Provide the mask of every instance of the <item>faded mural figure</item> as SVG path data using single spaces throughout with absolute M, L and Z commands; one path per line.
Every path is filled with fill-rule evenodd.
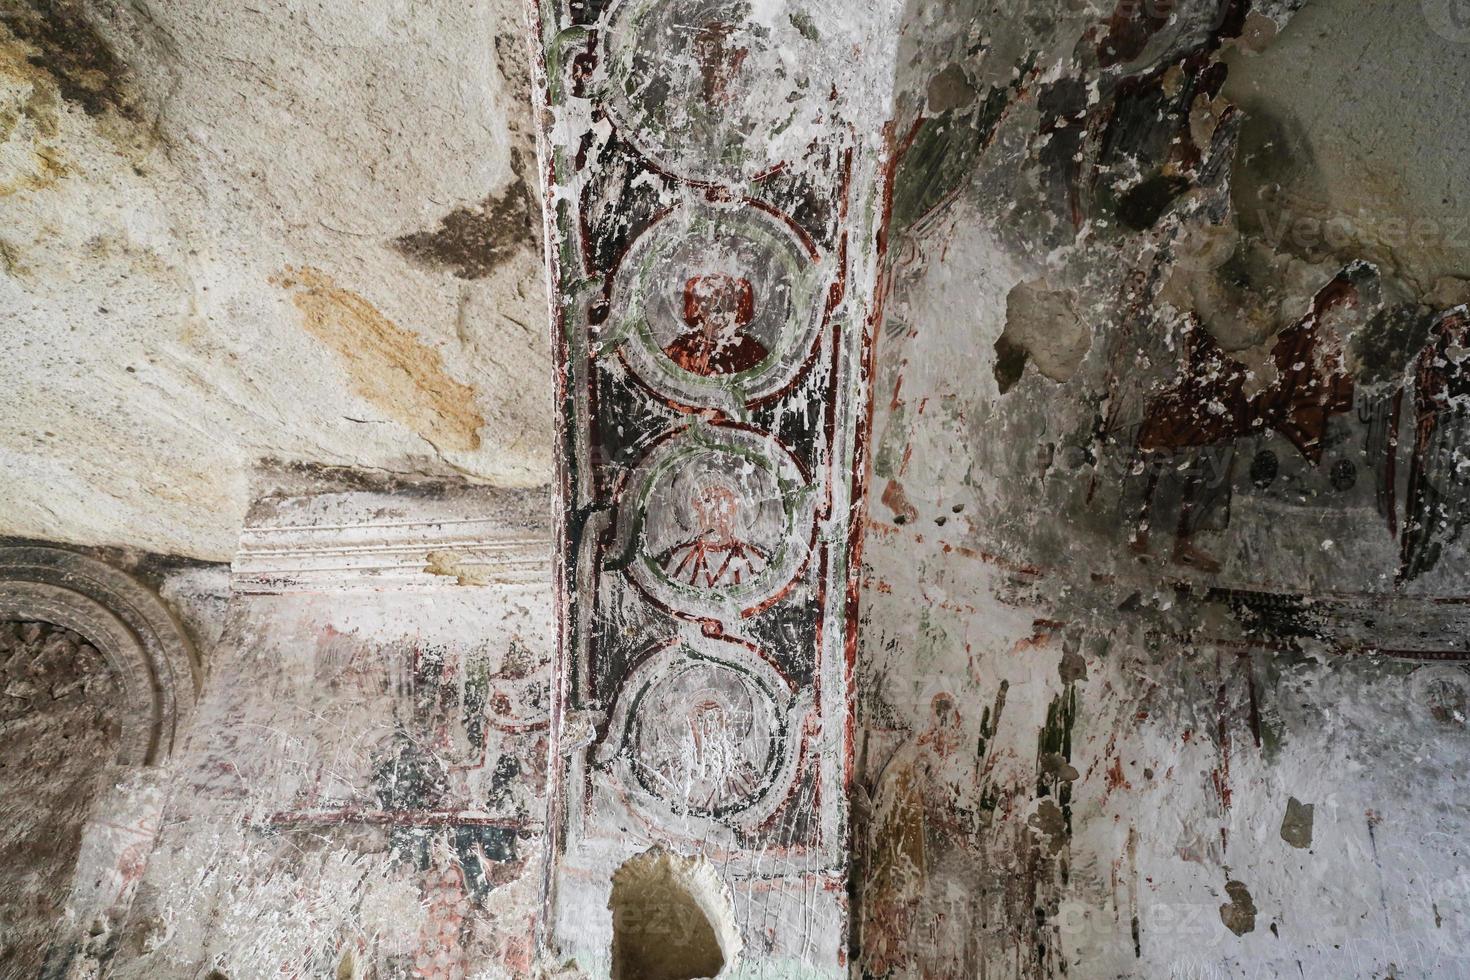
M 631 773 L 642 787 L 678 812 L 708 816 L 748 806 L 761 794 L 777 758 L 772 744 L 783 724 L 779 707 L 740 668 L 691 657 L 691 648 L 681 648 L 673 669 L 663 672 L 638 699 L 627 729 L 632 764 Z
M 765 455 L 777 446 L 760 435 L 739 427 L 696 425 L 664 444 L 642 466 L 631 491 L 641 507 L 625 507 L 619 521 L 619 546 L 631 558 L 626 570 L 638 586 L 670 608 L 707 617 L 724 617 L 780 600 L 810 553 L 814 499 L 805 489 L 807 477 L 794 459 Z
M 746 798 L 761 784 L 761 774 L 746 758 L 739 746 L 750 736 L 748 731 L 737 731 L 731 724 L 724 697 L 717 691 L 710 690 L 702 693 L 689 708 L 688 717 L 689 735 L 686 757 L 689 761 L 689 784 L 708 788 L 708 794 L 697 804 L 707 809 L 717 806 L 720 801 Z
M 729 24 L 716 22 L 707 24 L 696 33 L 693 43 L 694 52 L 700 67 L 704 100 L 711 107 L 732 105 L 737 93 L 732 92 L 732 86 L 750 53 L 748 48 L 730 44 L 730 37 L 737 29 Z
M 606 316 L 620 326 L 619 355 L 631 371 L 660 398 L 682 409 L 731 408 L 782 394 L 810 363 L 815 336 L 823 324 L 820 277 L 802 229 L 758 208 L 731 210 L 713 204 L 689 204 L 667 212 L 631 242 L 619 261 L 607 297 Z M 733 116 L 733 108 L 718 115 Z
M 1365 427 L 1364 454 L 1370 460 L 1375 483 L 1375 501 L 1379 514 L 1385 519 L 1390 535 L 1397 540 L 1399 536 L 1399 523 L 1397 509 L 1397 480 L 1400 420 L 1405 391 L 1400 387 L 1390 394 L 1377 394 L 1360 390 L 1357 402 L 1357 415 L 1359 423 Z
M 1415 423 L 1398 580 L 1409 581 L 1434 568 L 1446 545 L 1457 540 L 1470 517 L 1470 458 L 1462 448 L 1470 442 L 1470 376 L 1466 370 L 1470 339 L 1470 312 L 1462 306 L 1443 315 L 1433 327 L 1429 340 L 1414 363 Z
M 981 878 L 974 841 L 981 828 L 979 810 L 964 803 L 977 792 L 974 756 L 960 750 L 964 747 L 963 722 L 952 694 L 942 693 L 933 696 L 928 728 L 902 745 L 884 767 L 878 779 L 873 811 L 880 815 L 872 828 L 869 849 L 871 864 L 864 898 L 862 932 L 866 976 L 883 977 L 897 970 L 901 976 L 921 975 L 932 980 L 956 980 L 972 977 L 979 932 L 973 886 Z
M 745 330 L 755 318 L 754 290 L 749 280 L 716 273 L 690 278 L 685 285 L 683 318 L 689 328 L 665 348 L 664 353 L 682 369 L 704 377 L 735 374 L 754 368 L 769 356 L 768 348 Z
M 689 507 L 695 517 L 696 535 L 666 550 L 658 559 L 670 579 L 708 588 L 739 585 L 762 572 L 768 563 L 769 555 L 765 549 L 742 539 L 740 531 L 744 507 L 740 492 L 720 473 L 710 473 L 696 482 L 690 494 Z
M 1214 505 L 1228 505 L 1236 439 L 1273 430 L 1287 439 L 1313 467 L 1321 464 L 1329 419 L 1353 410 L 1355 384 L 1344 368 L 1340 338 L 1322 323 L 1331 312 L 1359 305 L 1358 269 L 1350 267 L 1315 295 L 1311 311 L 1279 333 L 1271 352 L 1276 377 L 1268 386 L 1250 397 L 1245 394 L 1246 366 L 1225 353 L 1196 316 L 1190 315 L 1184 329 L 1184 363 L 1179 380 L 1148 401 L 1135 443 L 1135 457 L 1149 472 L 1130 548 L 1138 555 L 1150 552 L 1149 524 L 1162 471 L 1182 451 L 1194 455 L 1178 468 L 1185 474 L 1172 561 L 1210 573 L 1220 570 L 1219 562 L 1192 543 L 1204 513 Z M 1211 466 L 1200 465 L 1212 453 Z
M 1136 554 L 1148 554 L 1150 547 L 1150 519 L 1164 464 L 1183 451 L 1192 455 L 1183 469 L 1185 477 L 1172 558 L 1176 563 L 1211 571 L 1219 570 L 1219 562 L 1193 545 L 1192 537 L 1198 528 L 1202 492 L 1206 489 L 1205 467 L 1199 454 L 1205 451 L 1230 454 L 1233 465 L 1233 442 L 1250 431 L 1248 402 L 1244 390 L 1246 371 L 1243 365 L 1226 354 L 1197 318 L 1191 315 L 1183 331 L 1184 363 L 1179 381 L 1149 401 L 1135 441 L 1135 459 L 1144 462 L 1148 475 L 1131 547 Z
M 1355 381 L 1344 369 L 1342 347 L 1336 330 L 1323 329 L 1322 320 L 1335 310 L 1358 306 L 1360 295 L 1351 270 L 1341 274 L 1315 296 L 1312 312 L 1280 333 L 1271 353 L 1277 372 L 1276 380 L 1252 400 L 1252 425 L 1282 433 L 1313 466 L 1322 463 L 1324 438 L 1330 418 L 1353 410 Z

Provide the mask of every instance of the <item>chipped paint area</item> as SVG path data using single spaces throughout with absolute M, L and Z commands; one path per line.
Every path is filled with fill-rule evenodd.
M 459 585 L 465 586 L 490 584 L 492 570 L 470 562 L 465 554 L 451 550 L 435 550 L 428 553 L 424 571 L 432 575 L 454 578 Z
M 391 974 L 451 977 L 475 964 L 481 976 L 524 976 L 535 888 L 545 716 L 544 660 L 531 650 L 528 632 L 505 630 L 506 620 L 530 614 L 524 600 L 500 607 L 479 594 L 473 617 L 493 639 L 470 643 L 425 629 L 426 604 L 376 600 L 374 610 L 325 609 L 308 601 L 255 600 L 246 632 L 225 640 L 254 647 L 258 654 L 233 663 L 224 651 L 216 676 L 222 690 L 253 688 L 259 696 L 204 704 L 206 726 L 181 766 L 181 786 L 134 906 L 137 928 L 113 976 L 179 975 L 204 965 L 234 976 L 283 971 L 300 976 L 330 975 L 345 961 Z M 260 660 L 259 653 L 289 635 L 317 637 L 310 645 Z M 459 602 L 457 622 L 464 623 L 471 604 Z M 428 600 L 440 615 L 447 602 Z
M 856 798 L 864 815 L 854 854 L 862 975 L 875 978 L 1446 977 L 1467 972 L 1460 771 L 1470 760 L 1466 667 L 1462 394 L 1463 282 L 1470 266 L 1423 197 L 1389 205 L 1338 151 L 1359 141 L 1413 173 L 1405 188 L 1432 182 L 1460 135 L 1387 145 L 1382 134 L 1415 126 L 1426 106 L 1388 60 L 1318 43 L 1324 33 L 1388 11 L 1376 5 L 1251 2 L 1189 5 L 1110 4 L 1065 13 L 956 4 L 909 22 L 910 59 L 900 65 L 900 130 L 910 133 L 897 173 L 888 319 L 878 335 L 873 510 L 865 553 Z M 1415 4 L 1394 9 L 1442 73 L 1465 72 L 1470 51 L 1432 37 Z M 1279 81 L 1297 72 L 1340 81 L 1312 107 Z M 1356 230 L 1319 234 L 1335 206 L 1371 202 Z M 1383 208 L 1429 237 L 1385 248 Z M 1415 109 L 1386 124 L 1403 98 Z
M 81 855 L 84 830 L 119 769 L 108 762 L 108 746 L 119 742 L 122 679 L 97 649 L 77 633 L 45 623 L 0 621 L 0 728 L 4 738 L 4 765 L 0 767 L 0 818 L 6 830 L 0 852 L 0 888 L 6 896 L 0 945 L 0 970 L 10 976 L 39 976 L 58 924 L 64 922 L 75 867 Z
M 274 499 L 256 509 L 262 533 L 275 528 L 273 558 L 313 563 L 321 572 L 300 585 L 258 574 L 232 592 L 190 739 L 170 763 L 158 837 L 137 869 L 129 918 L 104 947 L 74 953 L 116 977 L 234 976 L 381 976 L 519 978 L 531 973 L 544 819 L 552 623 L 548 532 L 542 512 L 482 492 L 424 502 L 361 493 Z M 541 557 L 534 574 L 492 584 L 388 579 L 376 573 L 413 542 L 380 534 L 447 524 L 490 550 L 540 534 Z M 356 560 L 317 560 L 324 539 Z

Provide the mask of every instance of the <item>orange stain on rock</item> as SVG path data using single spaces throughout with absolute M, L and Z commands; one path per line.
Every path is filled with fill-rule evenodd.
M 270 282 L 289 291 L 307 331 L 335 352 L 352 380 L 354 390 L 384 412 L 422 436 L 439 450 L 474 451 L 482 445 L 479 430 L 486 423 L 476 407 L 476 389 L 448 377 L 440 352 L 426 345 L 415 333 L 392 322 L 363 297 L 337 285 L 326 273 L 311 267 L 287 268 Z

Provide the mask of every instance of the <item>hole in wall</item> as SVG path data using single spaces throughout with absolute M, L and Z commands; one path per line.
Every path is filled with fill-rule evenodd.
M 722 976 L 734 964 L 740 945 L 731 905 L 714 868 L 705 860 L 680 856 L 656 847 L 627 861 L 614 873 L 609 907 L 613 918 L 612 980 L 706 980 Z

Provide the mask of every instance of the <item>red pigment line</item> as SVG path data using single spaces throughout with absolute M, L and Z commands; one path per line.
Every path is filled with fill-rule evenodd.
M 519 819 L 487 817 L 444 811 L 395 811 L 342 809 L 308 812 L 277 812 L 264 821 L 271 826 L 297 826 L 359 824 L 402 827 L 433 827 L 472 826 L 496 828 L 520 832 L 540 830 L 539 824 Z

